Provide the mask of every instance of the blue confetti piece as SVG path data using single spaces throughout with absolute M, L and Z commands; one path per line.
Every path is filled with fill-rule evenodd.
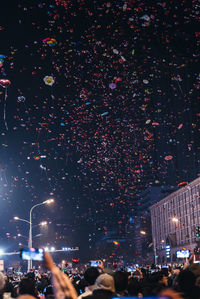
M 101 114 L 101 116 L 105 116 L 108 115 L 108 112 L 105 112 Z

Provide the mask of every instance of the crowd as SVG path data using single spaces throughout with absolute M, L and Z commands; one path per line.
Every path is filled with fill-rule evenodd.
M 66 298 L 73 299 L 109 299 L 115 297 L 126 297 L 143 298 L 151 296 L 158 298 L 177 299 L 200 299 L 200 265 L 189 261 L 183 265 L 169 266 L 162 267 L 154 265 L 150 267 L 136 267 L 135 272 L 128 272 L 124 269 L 118 269 L 114 271 L 111 269 L 104 268 L 102 261 L 98 268 L 94 267 L 88 267 L 84 273 L 75 274 L 62 272 L 54 263 L 49 253 L 45 252 L 44 263 L 47 271 L 41 274 L 35 275 L 34 271 L 26 274 L 17 280 L 12 276 L 5 276 L 0 272 L 0 298 L 7 299 L 11 298 L 28 299 L 34 298 L 43 299 L 62 299 Z

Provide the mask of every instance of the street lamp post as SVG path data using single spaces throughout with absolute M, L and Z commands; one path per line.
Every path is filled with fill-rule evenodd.
M 21 221 L 25 222 L 29 224 L 29 221 L 18 217 L 14 217 L 14 220 Z
M 46 204 L 49 204 L 54 202 L 54 200 L 53 199 L 49 199 L 41 203 L 34 205 L 30 210 L 30 216 L 29 220 L 30 218 L 29 222 L 30 226 L 29 227 L 29 238 L 28 247 L 31 248 L 32 248 L 32 213 L 33 209 L 34 209 L 39 206 Z M 32 268 L 32 260 L 30 260 L 28 264 L 28 270 L 29 272 Z
M 49 199 L 41 203 L 35 205 L 30 209 L 29 216 L 29 221 L 24 219 L 22 219 L 18 217 L 14 217 L 15 220 L 18 220 L 23 221 L 29 224 L 29 233 L 28 244 L 28 248 L 32 248 L 32 226 L 33 228 L 32 223 L 32 213 L 35 208 L 42 205 L 46 204 L 50 204 L 54 202 L 54 199 Z M 31 270 L 32 266 L 32 260 L 28 260 L 28 273 Z

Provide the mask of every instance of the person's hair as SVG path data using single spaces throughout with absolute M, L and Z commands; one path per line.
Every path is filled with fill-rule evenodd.
M 44 291 L 45 298 L 54 298 L 54 295 L 53 288 L 50 284 L 49 287 L 48 285 Z
M 34 272 L 28 272 L 26 275 L 27 278 L 31 279 L 35 279 L 35 275 Z
M 149 278 L 149 281 L 154 284 L 158 283 L 162 280 L 165 275 L 162 271 L 157 271 L 159 272 L 152 273 Z
M 128 282 L 127 290 L 130 297 L 131 296 L 138 296 L 138 293 L 142 291 L 141 290 L 138 280 L 135 278 L 131 277 Z
M 85 279 L 89 286 L 90 285 L 94 285 L 94 284 L 96 280 L 99 275 L 99 273 L 98 269 L 94 267 L 91 267 L 89 268 L 85 271 L 84 276 Z
M 185 270 L 181 272 L 180 273 L 178 276 L 178 284 L 181 290 L 186 291 L 194 287 L 195 286 L 196 278 L 194 274 L 193 272 L 192 274 L 192 272 L 188 270 Z
M 35 281 L 32 279 L 27 278 L 23 278 L 19 284 L 19 293 L 20 295 L 27 294 L 34 296 L 36 296 L 36 294 Z
M 199 277 L 200 275 L 200 268 L 199 264 L 192 264 L 189 269 L 190 269 L 191 272 L 194 272 L 192 273 L 196 276 L 194 277 Z
M 5 292 L 10 292 L 11 293 L 13 289 L 14 288 L 12 283 L 11 282 L 9 278 L 8 277 L 5 283 Z
M 128 285 L 128 273 L 123 271 L 116 271 L 114 274 L 114 279 L 116 292 L 121 292 L 126 290 Z

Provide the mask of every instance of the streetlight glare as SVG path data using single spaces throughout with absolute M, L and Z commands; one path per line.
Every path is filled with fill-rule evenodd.
M 173 217 L 172 220 L 172 221 L 177 223 L 178 222 L 178 218 L 177 217 Z
M 48 224 L 47 221 L 43 221 L 39 224 L 42 226 L 46 226 Z
M 0 254 L 1 256 L 4 252 L 4 250 L 0 248 Z
M 44 203 L 49 204 L 53 203 L 54 201 L 53 197 L 52 199 L 47 199 L 49 200 L 44 201 Z
M 15 216 L 14 219 L 15 220 L 19 220 L 19 217 Z
M 140 231 L 140 234 L 145 235 L 146 235 L 146 232 L 144 231 Z

